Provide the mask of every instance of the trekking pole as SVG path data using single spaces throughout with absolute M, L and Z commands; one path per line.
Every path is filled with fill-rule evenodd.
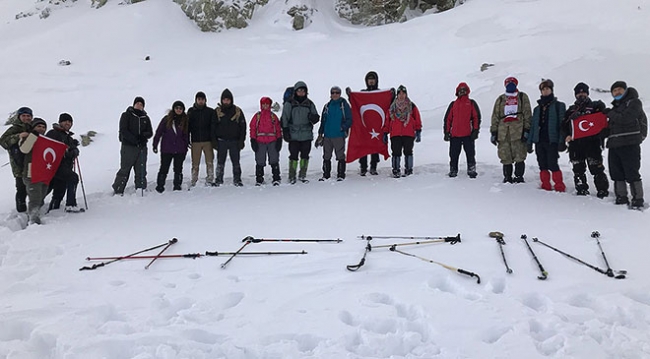
M 594 231 L 591 235 L 592 238 L 595 238 L 599 247 L 604 260 L 607 267 L 606 271 L 606 275 L 610 277 L 614 277 L 614 273 L 610 266 L 606 257 L 603 249 L 599 240 L 600 234 L 598 231 Z M 623 270 L 617 272 L 621 275 L 627 274 L 627 271 Z M 617 279 L 621 279 L 623 278 L 619 278 Z
M 590 264 L 583 261 L 571 255 L 560 250 L 541 241 L 537 238 L 532 238 L 533 242 L 538 243 L 555 251 L 588 267 L 602 274 L 608 275 L 606 271 L 602 269 Z M 617 279 L 625 279 L 625 273 L 622 271 L 616 271 L 614 278 Z
M 281 239 L 259 238 L 255 238 L 251 236 L 248 236 L 241 240 L 246 243 L 246 241 L 254 243 L 267 242 L 313 242 L 317 243 L 330 242 L 339 243 L 344 240 L 338 239 Z
M 477 277 L 477 284 L 480 284 L 480 276 L 475 273 L 471 272 L 458 268 L 453 267 L 433 260 L 425 258 L 409 253 L 404 252 L 399 250 L 394 246 L 390 247 L 390 251 L 396 252 L 404 255 L 409 256 L 431 263 L 439 265 L 449 270 L 472 277 Z
M 365 264 L 366 255 L 372 250 L 372 248 L 370 244 L 370 239 L 367 239 L 367 244 L 365 248 L 364 254 L 362 258 L 358 264 L 354 265 L 347 265 L 346 268 L 350 271 L 356 271 Z
M 88 210 L 88 204 L 85 190 L 84 183 L 81 170 L 79 161 L 77 156 L 77 158 L 75 158 L 75 163 L 76 163 L 79 175 L 80 182 L 82 190 L 83 197 L 84 201 L 85 209 Z
M 199 253 L 175 254 L 166 254 L 154 256 L 131 256 L 126 258 L 122 257 L 122 259 L 151 259 L 156 258 L 160 259 L 179 258 L 187 258 L 194 259 L 209 256 L 218 256 L 233 255 L 235 252 L 205 252 L 205 254 Z M 267 255 L 296 255 L 309 254 L 305 251 L 295 251 L 293 252 L 246 252 L 238 253 L 238 255 L 262 256 Z M 89 257 L 85 259 L 89 261 L 104 260 L 114 259 L 119 257 Z
M 446 237 L 440 236 L 369 236 L 371 235 L 365 236 L 366 235 L 357 236 L 357 238 L 366 240 L 379 239 L 396 239 L 425 240 L 444 239 L 448 241 L 461 242 L 461 237 L 460 233 L 455 236 L 444 236 Z
M 249 240 L 245 240 L 245 242 L 241 248 L 240 246 L 240 249 L 233 253 L 231 257 L 225 262 L 221 264 L 221 268 L 224 269 L 230 261 L 242 251 L 248 244 L 253 243 Z
M 504 264 L 506 268 L 506 272 L 510 275 L 513 271 L 508 265 L 503 248 L 504 245 L 506 244 L 503 238 L 504 237 L 503 233 L 496 231 L 498 232 L 491 232 L 489 233 L 489 237 L 494 238 L 498 244 L 501 252 Z
M 403 246 L 418 245 L 422 245 L 440 243 L 449 243 L 453 245 L 461 241 L 455 237 L 451 237 L 448 239 L 444 239 L 425 241 L 421 241 L 404 243 L 400 243 L 384 245 L 376 245 L 372 247 L 375 248 L 389 248 L 393 246 Z
M 534 259 L 538 266 L 541 272 L 541 275 L 537 277 L 539 280 L 543 280 L 547 279 L 548 275 L 548 274 L 545 270 L 532 249 L 527 240 L 527 235 L 523 234 L 522 233 L 521 237 L 524 241 Z
M 141 186 L 142 184 L 141 192 L 141 196 L 144 197 L 144 187 L 145 183 L 144 182 L 146 177 L 145 174 L 146 167 L 144 163 L 144 157 L 142 149 L 140 149 L 139 152 L 141 167 Z M 147 150 L 146 145 L 145 146 L 145 150 Z
M 152 265 L 154 261 L 160 257 L 170 246 L 178 241 L 177 238 L 173 238 L 166 246 L 162 248 L 162 250 L 157 254 L 159 255 L 154 256 L 151 260 L 144 268 L 146 270 Z
M 145 252 L 149 251 L 168 245 L 172 240 L 169 241 L 158 245 L 157 245 L 153 247 L 142 250 L 125 256 L 117 257 L 107 262 L 98 263 L 93 265 L 94 266 L 88 267 L 86 266 L 79 269 L 80 271 L 87 270 L 94 270 L 120 260 L 129 258 Z M 89 258 L 86 259 L 89 260 Z
M 0 168 L 8 166 L 10 163 L 11 162 L 7 162 L 5 163 L 1 166 L 0 167 Z

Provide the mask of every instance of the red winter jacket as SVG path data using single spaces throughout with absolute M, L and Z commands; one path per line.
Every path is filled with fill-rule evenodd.
M 280 120 L 278 118 L 271 110 L 261 110 L 253 116 L 250 122 L 250 137 L 260 143 L 270 143 L 282 138 L 282 133 Z M 265 99 L 264 97 L 261 102 Z
M 422 129 L 422 124 L 420 114 L 418 109 L 416 105 L 411 101 L 411 110 L 410 117 L 406 126 L 400 120 L 396 118 L 391 114 L 387 120 L 383 129 L 383 133 L 389 133 L 390 137 L 401 136 L 415 137 L 415 132 Z
M 456 100 L 451 102 L 446 112 L 444 119 L 444 124 L 443 129 L 445 134 L 449 134 L 453 137 L 466 137 L 471 135 L 472 130 L 480 128 L 481 116 L 477 103 L 469 98 L 470 89 L 465 82 L 459 84 L 456 90 L 457 96 L 459 91 L 462 87 L 466 89 L 466 95 L 460 96 Z

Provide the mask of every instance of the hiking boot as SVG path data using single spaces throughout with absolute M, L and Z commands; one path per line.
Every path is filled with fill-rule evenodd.
M 472 166 L 468 166 L 467 175 L 472 179 L 476 178 L 477 176 L 476 166 L 474 165 L 470 165 Z
M 66 206 L 65 208 L 65 212 L 70 213 L 80 213 L 85 212 L 85 209 L 81 208 L 80 208 L 77 206 Z
M 601 199 L 605 198 L 609 196 L 609 191 L 607 190 L 598 190 L 597 194 L 597 198 Z
M 629 200 L 628 197 L 618 196 L 616 196 L 615 203 L 617 205 L 627 205 L 629 204 Z

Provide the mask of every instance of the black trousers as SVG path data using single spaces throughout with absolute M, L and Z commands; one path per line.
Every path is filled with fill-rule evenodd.
M 378 153 L 375 154 L 371 154 L 371 161 L 370 165 L 372 169 L 376 169 L 378 162 L 379 164 L 380 158 Z M 360 168 L 364 171 L 368 169 L 368 156 L 364 156 L 359 159 Z
M 641 150 L 640 145 L 629 145 L 631 146 L 626 146 L 609 149 L 608 161 L 610 176 L 613 181 L 625 181 L 629 183 L 640 181 L 641 177 L 639 172 L 641 163 Z
M 289 154 L 290 152 L 289 159 L 295 161 L 299 159 L 309 159 L 311 148 L 311 139 L 306 141 L 289 141 Z
M 163 175 L 165 176 L 169 173 L 170 166 L 173 161 L 173 171 L 175 175 L 182 175 L 183 163 L 186 157 L 186 153 L 180 153 L 176 154 L 168 153 L 161 153 L 161 162 L 159 171 L 159 175 Z
M 66 202 L 66 206 L 77 206 L 76 196 L 76 192 L 79 181 L 79 176 L 74 172 L 72 167 L 65 165 L 60 166 L 50 184 L 50 187 L 53 191 L 52 200 L 60 204 L 67 192 Z
M 554 172 L 559 170 L 558 159 L 559 159 L 558 144 L 556 143 L 539 142 L 535 144 L 535 151 L 537 159 L 538 164 L 540 171 L 549 171 Z
M 464 149 L 466 156 L 467 164 L 468 168 L 476 165 L 475 154 L 475 140 L 472 139 L 470 135 L 465 137 L 452 137 L 450 140 L 449 154 L 450 158 L 450 168 L 458 170 L 459 157 L 462 149 Z
M 408 136 L 394 136 L 390 138 L 391 144 L 392 157 L 400 157 L 403 151 L 405 156 L 412 156 L 413 154 L 414 142 L 415 138 Z
M 217 147 L 217 159 L 218 165 L 225 165 L 226 160 L 229 153 L 233 168 L 239 167 L 240 161 L 240 155 L 241 149 L 239 140 L 218 140 Z

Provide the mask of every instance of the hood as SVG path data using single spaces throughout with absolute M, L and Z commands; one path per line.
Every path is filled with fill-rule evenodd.
M 466 94 L 469 95 L 471 91 L 470 90 L 469 86 L 464 82 L 460 82 L 462 83 L 459 83 L 455 91 L 455 95 L 458 96 L 459 90 L 463 88 L 466 89 Z
M 632 87 L 628 87 L 626 90 L 624 95 L 622 99 L 618 101 L 616 100 L 612 101 L 612 104 L 621 103 L 631 100 L 638 99 L 639 95 L 636 89 Z
M 299 81 L 295 83 L 294 87 L 294 91 L 296 91 L 300 88 L 305 88 L 305 89 L 308 94 L 308 88 L 305 82 L 301 81 Z

